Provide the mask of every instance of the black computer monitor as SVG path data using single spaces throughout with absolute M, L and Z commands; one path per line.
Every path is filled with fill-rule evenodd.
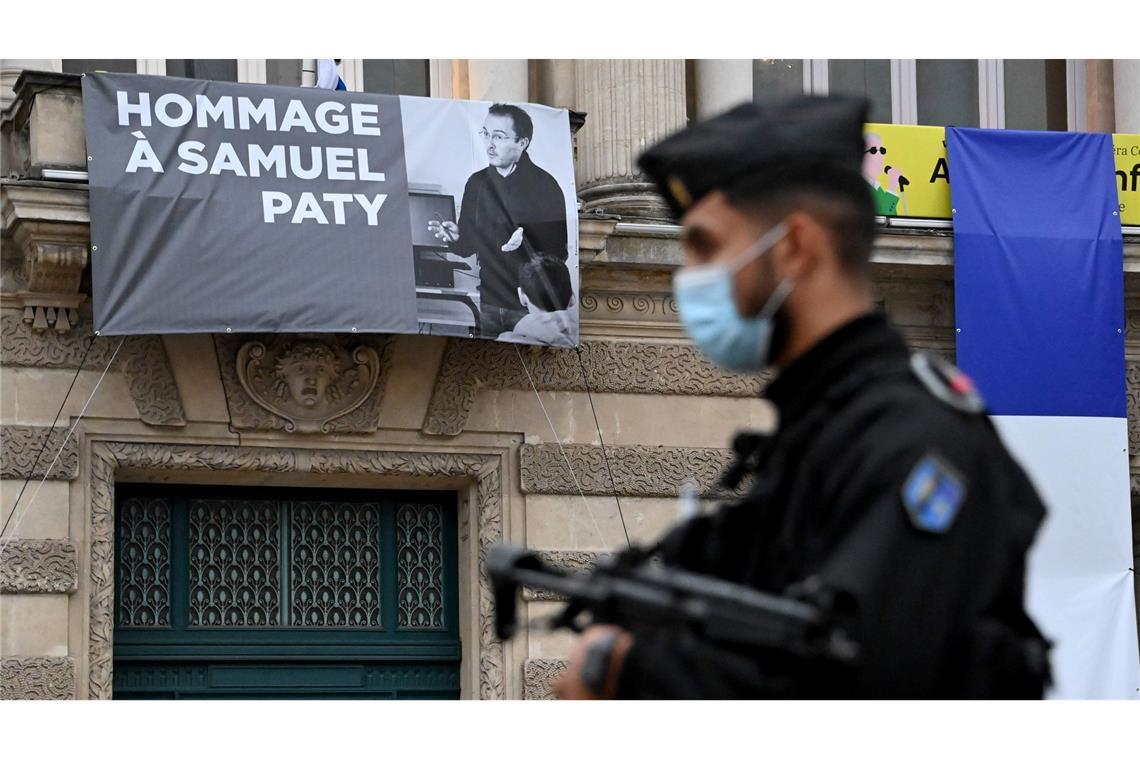
M 453 196 L 430 193 L 411 192 L 409 196 L 412 238 L 413 247 L 445 249 L 449 245 L 435 236 L 428 228 L 428 221 L 456 222 L 454 200 Z

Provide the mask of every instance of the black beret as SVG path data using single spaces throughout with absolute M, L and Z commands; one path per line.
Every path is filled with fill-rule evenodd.
M 658 143 L 640 156 L 638 163 L 643 172 L 656 184 L 677 218 L 709 191 L 729 188 L 738 181 L 796 164 L 830 165 L 859 172 L 864 151 L 863 125 L 867 114 L 867 101 L 862 98 L 836 96 L 820 97 L 803 96 L 788 100 L 761 104 L 745 103 L 710 119 L 698 122 Z

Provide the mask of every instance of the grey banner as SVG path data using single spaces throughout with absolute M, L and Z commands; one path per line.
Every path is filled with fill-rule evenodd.
M 89 74 L 83 84 L 90 185 L 93 296 L 96 329 L 105 335 L 153 333 L 240 332 L 417 332 L 416 286 L 400 99 L 396 96 L 119 74 Z

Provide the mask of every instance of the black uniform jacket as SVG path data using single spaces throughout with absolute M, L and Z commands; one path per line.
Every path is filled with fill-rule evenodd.
M 965 412 L 935 397 L 910 369 L 908 348 L 883 315 L 876 313 L 849 322 L 788 366 L 767 389 L 780 417 L 774 435 L 737 448 L 750 458 L 751 486 L 744 498 L 682 524 L 666 537 L 661 550 L 664 562 L 779 594 L 811 575 L 854 601 L 844 626 L 862 649 L 854 667 L 833 667 L 772 653 L 742 652 L 715 646 L 686 630 L 638 631 L 621 673 L 620 696 L 627 698 L 880 697 L 1039 697 L 1049 676 L 1044 644 L 1023 606 L 1025 556 L 1046 511 L 1023 471 L 1010 457 L 985 414 Z M 962 487 L 949 497 L 957 511 L 943 533 L 915 522 L 907 509 L 903 488 L 916 485 L 916 466 L 925 460 Z
M 458 223 L 460 238 L 454 245 L 456 251 L 464 255 L 477 254 L 480 268 L 480 295 L 483 303 L 495 306 L 522 309 L 516 289 L 520 286 L 519 268 L 530 258 L 540 254 L 565 261 L 567 257 L 567 220 L 564 194 L 554 177 L 534 164 L 524 151 L 512 173 L 503 178 L 493 165 L 471 175 L 465 186 Z M 506 252 L 501 250 L 519 226 L 524 230 L 523 243 L 517 250 Z

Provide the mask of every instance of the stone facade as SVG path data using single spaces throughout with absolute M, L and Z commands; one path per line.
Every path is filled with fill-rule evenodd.
M 681 335 L 669 276 L 681 260 L 677 229 L 659 219 L 661 208 L 626 156 L 612 163 L 601 148 L 614 140 L 634 147 L 684 123 L 686 95 L 683 63 L 663 61 L 562 62 L 542 75 L 561 99 L 576 97 L 589 118 L 577 139 L 586 210 L 582 218 L 582 349 L 569 351 L 414 336 L 146 336 L 121 341 L 91 335 L 86 185 L 43 180 L 42 167 L 84 170 L 76 83 L 64 76 L 29 77 L 20 84 L 3 120 L 6 176 L 1 185 L 3 236 L 0 348 L 4 387 L 0 400 L 0 522 L 7 518 L 27 478 L 31 478 L 0 545 L 0 698 L 106 698 L 111 696 L 114 581 L 113 487 L 120 481 L 371 488 L 437 488 L 458 493 L 463 696 L 470 698 L 546 698 L 572 642 L 565 634 L 522 633 L 511 642 L 499 642 L 492 633 L 490 591 L 480 569 L 494 540 L 526 543 L 562 567 L 586 570 L 602 553 L 657 536 L 675 519 L 678 484 L 691 478 L 711 497 L 735 429 L 770 427 L 773 413 L 757 396 L 766 379 L 724 373 L 704 360 Z M 880 301 L 915 347 L 954 356 L 952 240 L 945 232 L 883 232 L 876 245 L 874 270 Z M 1130 446 L 1140 453 L 1140 243 L 1126 241 Z M 323 362 L 343 390 L 316 403 L 303 404 L 275 379 L 269 357 L 293 353 Z M 525 100 L 526 76 L 504 61 L 449 68 L 470 78 L 462 86 Z M 556 598 L 527 589 L 522 614 L 536 619 L 553 611 Z M 639 113 L 662 113 L 668 124 L 630 123 L 609 109 L 635 106 Z M 719 109 L 723 92 L 700 107 Z M 1140 467 L 1132 491 L 1140 495 Z

